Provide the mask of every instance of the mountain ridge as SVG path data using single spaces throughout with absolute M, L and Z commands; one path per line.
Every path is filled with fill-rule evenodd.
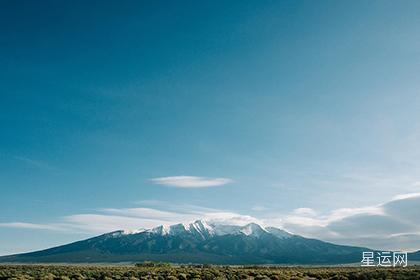
M 200 220 L 187 224 L 178 224 L 167 226 L 160 226 L 149 229 L 141 229 L 132 231 L 118 230 L 76 242 L 39 251 L 0 257 L 0 262 L 29 263 L 97 263 L 104 262 L 113 263 L 124 262 L 159 261 L 175 263 L 245 264 L 332 264 L 361 262 L 363 251 L 374 251 L 367 248 L 352 246 L 337 245 L 319 240 L 302 237 L 274 227 L 266 227 L 253 223 L 241 226 L 237 225 L 210 223 Z

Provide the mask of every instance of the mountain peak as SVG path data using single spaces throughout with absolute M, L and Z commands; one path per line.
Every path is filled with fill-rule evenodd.
M 169 234 L 174 235 L 182 234 L 188 231 L 188 226 L 182 223 L 177 223 L 179 224 L 170 225 L 169 228 Z
M 246 235 L 258 237 L 267 232 L 268 231 L 258 224 L 254 223 L 249 223 L 241 228 L 241 232 Z
M 169 228 L 166 226 L 161 225 L 156 227 L 155 227 L 151 229 L 146 230 L 147 232 L 160 235 L 164 235 L 169 233 Z
M 197 220 L 189 224 L 189 230 L 198 234 L 202 237 L 205 238 L 213 235 L 214 233 L 214 228 L 204 220 Z

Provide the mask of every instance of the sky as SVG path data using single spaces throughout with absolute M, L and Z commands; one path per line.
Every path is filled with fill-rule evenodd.
M 420 1 L 75 1 L 7 1 L 0 2 L 0 255 L 43 249 L 122 228 L 132 229 L 204 219 L 241 224 L 252 222 L 279 227 L 294 233 L 342 244 L 360 245 L 381 249 L 420 250 L 420 202 L 420 31 Z

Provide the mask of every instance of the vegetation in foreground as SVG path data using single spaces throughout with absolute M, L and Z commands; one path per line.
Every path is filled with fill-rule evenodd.
M 420 267 L 416 266 L 401 268 L 374 268 L 352 267 L 248 267 L 225 266 L 223 267 L 215 266 L 182 266 L 160 265 L 147 265 L 125 266 L 77 266 L 73 265 L 69 266 L 59 265 L 0 265 L 0 280 L 12 279 L 16 280 L 21 279 L 30 280 L 34 279 L 53 280 L 79 280 L 90 279 L 111 280 L 115 279 L 120 280 L 153 279 L 181 279 L 185 280 L 190 279 L 272 279 L 332 279 L 347 279 L 351 280 L 362 279 L 420 279 Z

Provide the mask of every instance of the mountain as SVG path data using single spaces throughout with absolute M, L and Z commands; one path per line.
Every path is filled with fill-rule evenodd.
M 161 226 L 150 229 L 143 229 L 135 231 L 116 231 L 81 241 L 40 251 L 1 257 L 0 262 L 43 263 L 53 263 L 62 262 L 71 263 L 124 262 L 138 262 L 147 260 L 177 263 L 245 264 L 327 264 L 360 262 L 363 251 L 370 251 L 369 249 L 357 247 L 337 245 L 292 234 L 280 229 L 272 227 L 265 228 L 257 224 L 253 223 L 243 226 L 208 223 L 204 221 L 198 220 L 189 224 L 179 224 L 168 226 Z
M 420 249 L 419 251 L 413 252 L 408 254 L 408 259 L 409 263 L 411 261 L 420 261 Z

